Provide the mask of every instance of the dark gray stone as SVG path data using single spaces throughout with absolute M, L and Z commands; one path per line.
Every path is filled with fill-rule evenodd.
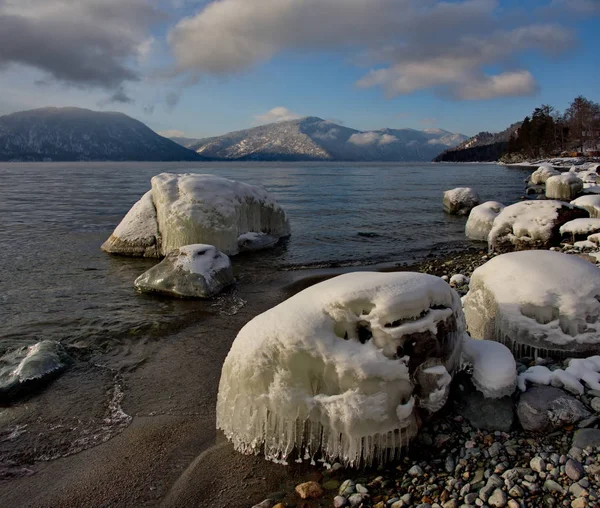
M 584 449 L 588 446 L 596 447 L 600 447 L 600 429 L 582 429 L 575 432 L 572 446 L 582 449 Z
M 511 397 L 505 397 L 498 399 L 486 399 L 480 391 L 474 391 L 463 395 L 456 401 L 455 412 L 465 418 L 475 429 L 496 430 L 504 432 L 509 432 L 514 422 L 514 406 Z

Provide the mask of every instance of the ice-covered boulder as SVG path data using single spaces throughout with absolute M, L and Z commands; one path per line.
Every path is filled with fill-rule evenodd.
M 600 270 L 592 264 L 578 257 L 551 251 L 525 251 L 504 254 L 494 258 L 475 270 L 471 278 L 470 290 L 462 302 L 469 332 L 473 338 L 499 341 L 506 345 L 519 357 L 531 354 L 538 356 L 585 356 L 597 352 L 600 345 Z
M 584 395 L 584 382 L 591 390 L 600 390 L 600 356 L 596 355 L 588 358 L 570 359 L 566 369 L 557 369 L 551 370 L 544 366 L 538 365 L 529 368 L 518 376 L 518 386 L 521 391 L 526 391 L 528 382 L 540 385 L 550 385 L 563 388 L 568 391 L 580 395 Z
M 562 225 L 574 219 L 588 217 L 587 211 L 556 200 L 544 200 L 542 201 L 524 201 L 508 206 L 501 211 L 494 221 L 493 225 L 488 237 L 488 246 L 491 251 L 499 251 L 544 248 L 559 244 L 561 239 L 559 230 Z
M 155 258 L 160 256 L 160 236 L 158 230 L 156 211 L 152 197 L 152 192 L 148 191 L 138 202 L 136 202 L 111 235 L 104 243 L 101 247 L 104 251 L 114 254 Z
M 207 174 L 178 174 L 162 173 L 152 178 L 152 188 L 129 212 L 102 248 L 108 252 L 150 257 L 160 257 L 182 246 L 201 243 L 215 246 L 226 254 L 235 255 L 246 246 L 251 250 L 268 247 L 290 234 L 289 222 L 282 208 L 269 193 L 262 188 Z
M 569 172 L 548 178 L 546 182 L 546 192 L 545 194 L 548 199 L 556 199 L 564 201 L 572 201 L 576 196 L 582 192 L 583 188 L 583 181 L 574 173 Z
M 538 185 L 545 184 L 549 177 L 560 175 L 560 172 L 551 165 L 546 163 L 542 163 L 535 172 L 534 171 L 530 177 L 530 185 Z
M 41 382 L 47 380 L 60 373 L 67 366 L 68 357 L 60 343 L 48 339 L 27 347 L 22 347 L 7 353 L 0 357 L 0 402 L 7 402 L 16 396 L 24 385 Z
M 595 218 L 600 218 L 600 195 L 587 195 L 574 199 L 570 204 L 584 209 L 588 211 L 590 217 Z
M 159 263 L 138 277 L 134 284 L 137 289 L 144 292 L 155 292 L 180 297 L 191 297 L 206 298 L 216 295 L 229 285 L 234 282 L 233 269 L 229 258 L 213 246 L 202 244 L 195 244 L 182 247 L 171 252 Z
M 480 203 L 480 199 L 477 193 L 471 188 L 456 188 L 444 192 L 443 203 L 444 211 L 449 214 L 458 215 L 468 215 L 471 210 Z
M 419 424 L 418 411 L 432 412 L 440 409 L 446 400 L 452 375 L 460 360 L 460 347 L 464 331 L 464 320 L 460 299 L 447 283 L 436 277 L 419 273 L 380 273 L 359 272 L 342 275 L 310 287 L 250 321 L 238 334 L 223 365 L 217 403 L 217 424 L 239 452 L 259 454 L 263 450 L 267 459 L 285 462 L 295 449 L 300 459 L 313 459 L 318 450 L 327 461 L 337 460 L 350 465 L 390 459 L 416 435 Z
M 470 213 L 466 224 L 465 231 L 467 237 L 473 240 L 487 241 L 490 230 L 491 231 L 494 220 L 505 207 L 503 204 L 495 201 L 489 201 L 473 208 Z
M 579 219 L 575 219 L 564 224 L 559 230 L 561 235 L 568 235 L 572 242 L 583 238 L 587 238 L 591 235 L 600 232 L 600 218 L 581 218 Z

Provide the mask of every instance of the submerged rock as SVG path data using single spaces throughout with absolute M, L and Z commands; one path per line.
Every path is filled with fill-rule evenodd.
M 7 353 L 0 358 L 0 401 L 8 402 L 21 394 L 23 389 L 27 386 L 50 380 L 66 368 L 68 361 L 68 357 L 60 343 L 53 341 L 45 340 L 30 346 L 21 348 Z
M 471 210 L 480 203 L 480 199 L 477 193 L 471 188 L 456 188 L 444 192 L 443 203 L 444 211 L 449 214 L 456 215 L 468 215 Z
M 155 292 L 180 297 L 190 297 L 207 298 L 217 294 L 235 281 L 230 258 L 211 245 L 196 244 L 182 247 L 173 251 L 166 256 L 164 260 L 141 275 L 136 279 L 134 284 L 137 289 L 143 292 Z

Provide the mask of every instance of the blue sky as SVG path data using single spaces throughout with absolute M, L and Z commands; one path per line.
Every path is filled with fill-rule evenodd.
M 483 130 L 500 131 L 544 102 L 563 111 L 577 94 L 600 103 L 600 31 L 600 0 L 308 0 L 0 0 L 0 114 L 46 106 L 75 106 L 123 112 L 141 120 L 159 132 L 197 137 L 220 134 L 270 121 L 312 115 L 336 121 L 357 129 L 438 127 L 471 135 Z

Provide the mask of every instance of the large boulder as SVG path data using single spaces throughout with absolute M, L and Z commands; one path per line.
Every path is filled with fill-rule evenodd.
M 492 228 L 494 220 L 505 207 L 503 204 L 495 201 L 489 201 L 473 208 L 470 213 L 466 224 L 465 231 L 466 236 L 473 240 L 487 241 L 489 233 Z
M 159 263 L 138 277 L 134 284 L 137 289 L 143 292 L 154 292 L 179 297 L 188 297 L 207 298 L 217 294 L 235 281 L 230 258 L 211 245 L 196 244 L 182 247 L 171 252 Z
M 494 258 L 475 270 L 471 278 L 470 289 L 462 302 L 468 329 L 472 337 L 479 339 L 495 340 L 504 344 L 519 357 L 532 353 L 538 356 L 588 356 L 597 352 L 600 345 L 600 270 L 592 264 L 575 256 L 549 251 L 525 251 L 505 254 Z
M 600 232 L 600 218 L 581 218 L 579 219 L 575 219 L 566 223 L 560 227 L 560 234 L 564 236 L 568 236 L 571 241 L 574 241 L 586 239 L 591 235 Z
M 587 195 L 574 199 L 570 204 L 587 210 L 591 218 L 600 218 L 600 195 Z
M 289 236 L 290 228 L 285 212 L 270 194 L 262 188 L 206 174 L 177 174 L 163 173 L 152 178 L 152 189 L 130 211 L 102 247 L 106 252 L 135 256 L 160 257 L 184 245 L 199 244 L 213 245 L 228 255 L 234 255 L 243 250 L 254 250 L 273 246 L 279 239 Z
M 556 199 L 564 201 L 570 201 L 583 191 L 583 181 L 574 173 L 569 172 L 548 178 L 546 182 L 546 190 L 545 194 L 548 199 Z
M 508 206 L 501 211 L 494 221 L 493 225 L 488 237 L 488 246 L 491 251 L 500 251 L 547 248 L 560 244 L 561 238 L 559 229 L 562 225 L 576 218 L 585 218 L 589 216 L 587 211 L 556 200 L 545 200 L 541 201 L 524 201 Z
M 449 214 L 456 215 L 468 215 L 471 210 L 480 203 L 480 199 L 477 193 L 471 188 L 456 188 L 444 192 L 443 203 L 444 211 Z
M 529 181 L 531 185 L 538 185 L 545 184 L 549 177 L 560 175 L 560 172 L 551 165 L 546 163 L 544 163 L 539 166 L 537 170 L 533 172 L 531 176 Z
M 441 279 L 427 274 L 403 272 L 389 273 L 356 272 L 343 275 L 312 286 L 253 319 L 239 332 L 223 365 L 217 403 L 217 425 L 233 443 L 236 450 L 250 454 L 264 453 L 267 459 L 284 462 L 295 449 L 299 458 L 313 458 L 318 451 L 329 462 L 337 460 L 349 465 L 391 459 L 416 435 L 422 417 L 441 408 L 447 399 L 452 374 L 459 364 L 464 322 L 459 296 Z

